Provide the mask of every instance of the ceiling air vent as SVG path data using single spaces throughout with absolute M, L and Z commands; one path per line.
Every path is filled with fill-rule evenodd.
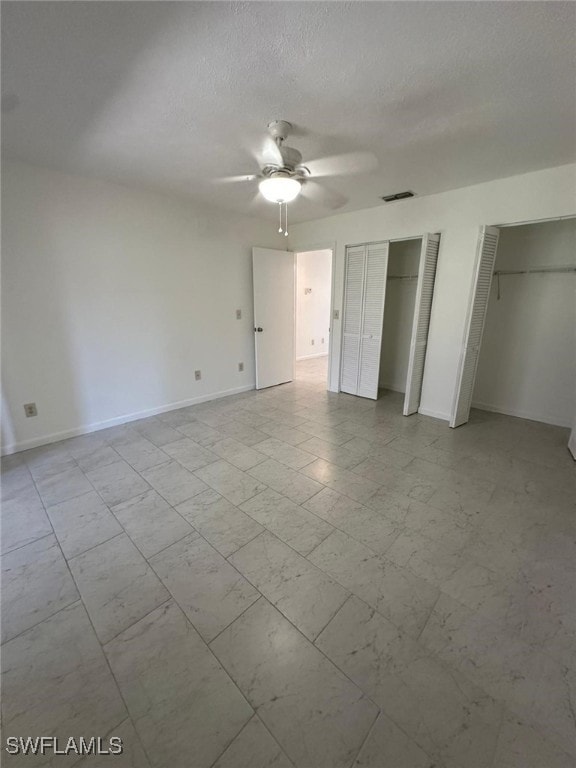
M 381 199 L 385 202 L 391 202 L 405 199 L 409 198 L 414 197 L 414 193 L 411 191 L 402 192 L 390 195 L 384 196 Z

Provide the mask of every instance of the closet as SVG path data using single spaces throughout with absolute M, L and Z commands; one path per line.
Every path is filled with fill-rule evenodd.
M 405 393 L 403 413 L 408 415 L 417 411 L 419 407 L 440 237 L 430 233 L 422 238 L 409 241 L 370 243 L 351 246 L 346 248 L 340 391 L 377 400 L 380 381 L 387 385 L 386 377 L 391 377 L 397 388 Z
M 573 426 L 576 415 L 576 236 L 576 218 L 520 225 L 482 228 L 480 237 L 476 265 L 452 411 L 450 426 L 456 427 L 467 422 L 472 407 L 567 427 Z

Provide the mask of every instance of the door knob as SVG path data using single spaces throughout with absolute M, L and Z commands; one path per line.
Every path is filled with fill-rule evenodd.
M 263 332 L 263 331 L 262 327 L 255 327 L 254 330 L 255 332 L 259 332 L 259 333 Z

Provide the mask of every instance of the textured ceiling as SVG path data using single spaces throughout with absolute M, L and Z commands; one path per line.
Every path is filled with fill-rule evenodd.
M 256 184 L 215 185 L 214 178 L 258 171 L 253 154 L 262 148 L 268 121 L 281 118 L 293 122 L 298 130 L 288 141 L 302 152 L 305 162 L 318 157 L 358 151 L 373 153 L 377 166 L 362 174 L 326 179 L 326 184 L 350 200 L 341 210 L 354 210 L 379 205 L 379 196 L 407 189 L 423 195 L 576 160 L 575 30 L 576 4 L 572 2 L 283 2 L 2 2 L 3 142 L 5 156 L 59 169 L 175 193 L 227 209 L 259 216 L 276 216 L 275 206 L 258 199 Z M 332 211 L 301 198 L 289 207 L 292 221 L 316 218 Z

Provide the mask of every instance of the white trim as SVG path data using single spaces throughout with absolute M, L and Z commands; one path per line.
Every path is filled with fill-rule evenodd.
M 311 359 L 325 357 L 329 357 L 329 356 L 328 352 L 320 352 L 322 353 L 317 353 L 309 355 L 302 356 L 300 357 L 296 357 L 296 362 Z
M 524 221 L 512 222 L 494 225 L 499 228 L 526 226 L 533 224 L 538 224 L 545 223 L 568 220 L 576 218 L 576 214 L 569 214 L 569 215 Z
M 434 411 L 420 407 L 418 410 L 419 414 L 446 421 L 449 422 L 450 418 L 450 414 L 439 412 Z
M 405 237 L 395 238 L 389 238 L 385 240 L 378 240 L 362 243 L 347 243 L 346 246 L 351 248 L 356 247 L 372 245 L 377 245 L 383 242 L 389 243 L 409 241 L 422 240 L 426 233 L 423 235 L 417 235 Z
M 559 420 L 548 415 L 520 410 L 514 408 L 503 409 L 500 407 L 492 404 L 475 401 L 473 401 L 471 407 L 481 410 L 520 418 L 543 423 L 555 426 L 571 428 L 573 422 L 566 420 Z
M 80 436 L 111 427 L 127 423 L 151 416 L 157 415 L 201 403 L 256 389 L 254 385 L 244 385 L 244 386 L 197 397 L 146 410 L 133 413 L 59 432 L 6 445 L 2 447 L 1 452 L 2 456 L 60 441 L 68 438 Z

